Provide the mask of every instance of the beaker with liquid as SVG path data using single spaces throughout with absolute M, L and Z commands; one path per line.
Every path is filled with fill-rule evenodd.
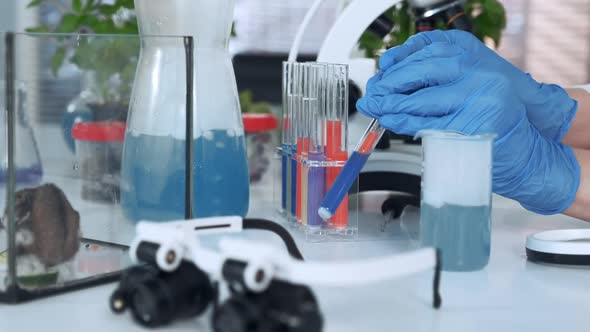
M 228 50 L 235 0 L 171 0 L 167 1 L 137 0 L 135 2 L 142 42 L 141 54 L 133 90 L 122 161 L 121 203 L 127 218 L 133 221 L 145 220 L 162 221 L 185 217 L 186 174 L 186 121 L 193 121 L 193 166 L 191 171 L 193 178 L 193 217 L 206 217 L 226 215 L 246 216 L 249 203 L 249 176 L 244 132 L 234 71 Z M 184 45 L 176 39 L 154 38 L 150 36 L 194 36 L 194 58 L 193 87 L 194 113 L 192 119 L 186 119 L 186 63 L 187 53 Z
M 423 156 L 422 193 L 420 217 L 420 229 L 422 245 L 439 248 L 442 255 L 442 269 L 449 271 L 473 271 L 482 269 L 487 265 L 490 256 L 491 238 L 492 157 L 494 135 L 479 135 L 471 136 L 445 131 L 426 130 L 419 133 L 422 138 Z

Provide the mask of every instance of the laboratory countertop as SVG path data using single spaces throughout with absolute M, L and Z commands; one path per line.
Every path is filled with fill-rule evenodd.
M 587 331 L 590 326 L 590 269 L 536 264 L 526 261 L 524 245 L 527 235 L 543 230 L 565 228 L 590 228 L 590 224 L 564 216 L 539 216 L 526 211 L 512 201 L 494 197 L 491 260 L 484 270 L 467 273 L 443 273 L 441 288 L 443 304 L 440 310 L 434 310 L 431 305 L 432 272 L 425 272 L 410 277 L 353 288 L 324 289 L 314 288 L 325 318 L 325 331 L 481 331 Z M 114 316 L 106 303 L 116 284 L 107 285 L 16 306 L 0 305 L 0 331 L 66 331 L 81 330 L 87 332 L 127 332 L 144 330 L 133 323 L 129 315 Z M 397 250 L 395 241 L 313 244 L 297 239 L 306 260 L 320 260 L 334 257 L 356 259 L 387 254 Z M 177 322 L 160 331 L 209 331 L 207 318 Z M 252 236 L 273 241 L 273 235 L 257 233 Z

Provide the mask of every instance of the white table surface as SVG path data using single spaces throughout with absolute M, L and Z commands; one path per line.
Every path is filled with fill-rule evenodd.
M 494 197 L 492 251 L 489 265 L 483 271 L 467 273 L 442 273 L 442 286 L 443 306 L 439 311 L 431 308 L 432 272 L 425 272 L 411 277 L 349 289 L 314 289 L 326 319 L 325 331 L 531 331 L 587 331 L 590 327 L 590 269 L 541 265 L 527 262 L 524 247 L 526 236 L 537 231 L 562 228 L 590 228 L 590 224 L 564 216 L 538 216 L 526 211 L 511 201 Z M 144 330 L 132 322 L 129 315 L 115 316 L 109 310 L 107 301 L 116 284 L 108 285 L 45 299 L 17 306 L 0 305 L 0 331 L 43 331 L 126 332 Z M 387 254 L 398 249 L 396 241 L 310 244 L 299 239 L 298 243 L 307 260 L 358 258 Z M 161 331 L 208 331 L 206 318 L 175 323 Z M 272 235 L 257 233 L 251 236 L 276 242 Z

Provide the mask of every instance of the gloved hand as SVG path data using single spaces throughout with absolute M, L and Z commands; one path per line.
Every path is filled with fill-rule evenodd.
M 381 71 L 385 72 L 393 65 L 399 63 L 411 55 L 436 42 L 446 42 L 470 52 L 472 56 L 480 59 L 480 69 L 484 71 L 496 72 L 505 79 L 525 107 L 530 121 L 539 131 L 543 136 L 560 142 L 569 129 L 578 108 L 577 102 L 568 95 L 567 91 L 557 85 L 550 85 L 537 82 L 530 75 L 523 72 L 498 55 L 482 43 L 470 33 L 458 30 L 442 31 L 438 30 L 418 34 L 409 39 L 405 44 L 391 49 L 384 53 L 380 60 Z M 419 87 L 428 86 L 428 81 L 414 83 Z M 443 63 L 437 70 L 443 71 L 448 70 L 447 66 Z M 369 82 L 368 91 L 374 92 L 370 86 L 374 81 Z
M 378 119 L 383 126 L 399 134 L 414 135 L 419 131 L 425 129 L 451 130 L 471 135 L 495 133 L 497 137 L 494 143 L 493 174 L 493 189 L 496 193 L 517 200 L 527 209 L 542 214 L 560 213 L 571 205 L 575 197 L 580 179 L 579 165 L 571 149 L 565 145 L 542 136 L 528 119 L 526 105 L 514 90 L 511 80 L 502 71 L 492 70 L 481 51 L 465 49 L 455 44 L 447 42 L 434 42 L 407 56 L 381 72 L 372 80 L 367 96 L 359 100 L 357 108 L 362 112 Z

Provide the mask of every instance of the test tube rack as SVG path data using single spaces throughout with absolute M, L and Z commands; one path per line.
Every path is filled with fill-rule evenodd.
M 277 149 L 276 168 L 276 179 L 282 179 L 275 184 L 276 205 L 282 220 L 291 228 L 304 233 L 307 240 L 312 242 L 356 240 L 358 235 L 358 179 L 352 180 L 355 182 L 332 217 L 326 220 L 322 219 L 318 212 L 322 201 L 348 159 L 348 65 L 311 62 L 284 62 L 283 67 L 283 92 L 282 145 Z

